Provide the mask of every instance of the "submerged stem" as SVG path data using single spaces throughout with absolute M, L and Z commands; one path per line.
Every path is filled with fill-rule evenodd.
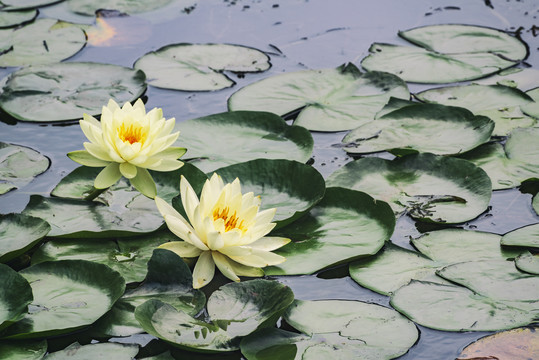
M 98 189 L 94 187 L 92 191 L 90 191 L 88 195 L 83 198 L 84 200 L 88 201 L 92 201 L 108 189 L 109 188 Z

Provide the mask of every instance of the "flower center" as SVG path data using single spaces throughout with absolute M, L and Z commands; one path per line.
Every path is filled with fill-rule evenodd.
M 147 137 L 147 133 L 143 127 L 137 124 L 131 124 L 127 127 L 125 123 L 122 124 L 117 130 L 118 135 L 120 139 L 124 142 L 128 142 L 131 144 L 135 143 L 139 143 L 143 144 Z
M 236 228 L 242 231 L 246 231 L 243 227 L 244 220 L 240 221 L 236 214 L 235 210 L 233 214 L 229 214 L 229 209 L 230 208 L 226 207 L 223 209 L 216 208 L 213 213 L 213 217 L 214 221 L 220 218 L 224 220 L 225 224 L 225 232 Z

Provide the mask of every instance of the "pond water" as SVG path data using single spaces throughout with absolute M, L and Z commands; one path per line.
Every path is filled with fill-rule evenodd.
M 118 23 L 120 34 L 113 45 L 91 44 L 67 61 L 95 61 L 131 67 L 136 59 L 148 52 L 172 43 L 224 43 L 245 45 L 264 51 L 270 56 L 272 67 L 265 73 L 240 75 L 228 74 L 236 83 L 235 87 L 215 92 L 183 92 L 149 87 L 145 94 L 147 108 L 161 107 L 165 116 L 181 121 L 226 111 L 226 101 L 231 94 L 243 86 L 268 76 L 305 69 L 333 68 L 349 61 L 356 64 L 367 55 L 370 44 L 374 42 L 405 44 L 397 35 L 398 31 L 426 25 L 456 23 L 477 25 L 518 32 L 529 47 L 529 56 L 525 61 L 530 67 L 539 68 L 538 20 L 539 8 L 534 0 L 411 0 L 407 1 L 391 0 L 364 1 L 356 0 L 289 0 L 285 1 L 249 0 L 203 0 L 188 10 L 171 13 L 154 12 L 148 20 L 142 15 L 127 18 Z M 76 122 L 61 125 L 18 122 L 5 115 L 0 119 L 0 141 L 31 147 L 51 159 L 51 168 L 24 188 L 0 196 L 0 213 L 22 212 L 31 194 L 48 195 L 56 183 L 79 165 L 66 157 L 66 153 L 80 148 L 85 138 Z M 309 276 L 277 277 L 280 282 L 290 286 L 298 299 L 355 299 L 389 306 L 388 298 L 361 287 L 350 278 L 346 266 Z M 495 191 L 488 211 L 461 227 L 502 234 L 529 224 L 539 223 L 539 217 L 531 209 L 532 188 Z M 483 332 L 451 333 L 420 327 L 420 339 L 402 359 L 454 359 L 465 345 L 487 334 Z M 313 166 L 325 177 L 352 159 L 341 148 L 333 145 L 339 143 L 345 132 L 333 133 L 313 133 L 315 144 Z M 408 239 L 430 229 L 418 225 L 410 218 L 401 216 L 391 240 L 400 246 L 411 248 Z M 94 19 L 70 14 L 62 3 L 40 9 L 40 16 L 64 19 L 75 22 L 93 23 Z M 414 93 L 428 87 L 412 84 L 409 89 Z M 15 69 L 0 69 L 2 78 Z M 134 337 L 127 341 L 148 341 L 145 337 Z

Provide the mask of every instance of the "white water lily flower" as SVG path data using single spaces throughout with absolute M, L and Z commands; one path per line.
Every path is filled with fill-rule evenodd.
M 127 101 L 121 109 L 115 101 L 111 99 L 102 109 L 101 122 L 89 114 L 84 114 L 80 124 L 82 130 L 90 142 L 84 142 L 85 150 L 71 152 L 67 155 L 73 160 L 83 165 L 93 167 L 105 167 L 97 176 L 94 183 L 95 189 L 105 189 L 116 183 L 123 176 L 127 178 L 135 188 L 145 195 L 152 198 L 156 196 L 156 185 L 147 169 L 159 171 L 172 171 L 181 167 L 184 163 L 178 160 L 187 150 L 184 148 L 171 146 L 179 136 L 179 132 L 171 133 L 175 124 L 175 118 L 165 119 L 160 108 L 155 108 L 147 113 L 143 102 L 139 98 L 133 106 Z
M 156 205 L 166 222 L 169 229 L 184 241 L 174 241 L 158 246 L 173 251 L 183 258 L 198 257 L 193 273 L 193 288 L 202 288 L 214 278 L 215 266 L 228 278 L 234 281 L 240 281 L 239 276 L 262 276 L 264 273 L 261 268 L 270 265 L 276 265 L 285 261 L 284 257 L 270 252 L 290 242 L 290 238 L 266 237 L 276 224 L 271 222 L 277 209 L 259 210 L 261 200 L 251 192 L 242 195 L 239 179 L 225 185 L 220 175 L 214 174 L 204 185 L 199 200 L 189 182 L 182 176 L 180 186 L 182 204 L 188 217 L 189 222 L 169 204 L 159 197 L 155 198 Z

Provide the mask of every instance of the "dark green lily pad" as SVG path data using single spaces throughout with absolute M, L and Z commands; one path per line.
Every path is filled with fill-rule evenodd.
M 124 344 L 111 342 L 109 343 L 97 343 L 85 345 L 81 345 L 78 343 L 74 343 L 70 345 L 63 350 L 51 353 L 46 356 L 46 360 L 75 360 L 96 359 L 107 358 L 117 360 L 130 360 L 135 358 L 139 350 L 138 344 Z
M 525 272 L 532 274 L 539 275 L 539 254 L 533 254 L 529 252 L 525 252 L 517 257 L 515 260 L 515 264 L 518 269 Z
M 519 89 L 502 85 L 485 85 L 472 84 L 468 85 L 444 87 L 424 91 L 416 94 L 417 98 L 422 101 L 450 106 L 457 106 L 466 108 L 475 114 L 486 116 L 493 120 L 496 125 L 492 135 L 496 136 L 507 136 L 514 128 L 526 128 L 533 127 L 538 121 L 532 117 L 526 116 L 521 110 L 521 108 L 534 104 L 533 98 L 528 95 Z
M 12 11 L 0 11 L 0 28 L 6 28 L 16 26 L 24 23 L 33 21 L 37 16 L 38 12 L 35 8 L 30 10 Z
M 412 280 L 409 284 L 400 288 L 393 294 L 390 303 L 394 308 L 416 323 L 431 328 L 444 331 L 497 331 L 527 325 L 533 321 L 535 316 L 532 311 L 515 307 L 503 301 L 497 301 L 488 297 L 477 294 L 467 288 L 453 285 Z
M 305 301 L 295 300 L 284 316 L 286 321 L 303 334 L 295 334 L 276 329 L 267 330 L 253 334 L 242 341 L 241 350 L 248 360 L 258 360 L 274 358 L 285 359 L 300 359 L 309 360 L 325 358 L 352 359 L 391 359 L 404 354 L 416 341 L 419 335 L 418 331 L 413 323 L 395 311 L 375 304 L 369 304 L 357 301 L 342 301 L 336 300 L 314 301 Z
M 223 71 L 240 72 L 260 72 L 269 69 L 270 65 L 268 56 L 262 52 L 253 48 L 238 45 L 224 44 L 197 44 L 181 43 L 166 46 L 144 55 L 135 62 L 134 67 L 145 72 L 149 84 L 156 87 L 187 91 L 216 91 L 232 86 L 236 83 L 223 73 Z
M 219 168 L 237 163 L 259 158 L 295 160 L 301 162 L 305 162 L 310 158 L 313 148 L 313 139 L 309 131 L 302 127 L 287 125 L 283 119 L 273 113 L 246 111 L 237 111 L 221 113 L 182 122 L 176 125 L 176 129 L 181 131 L 181 136 L 176 145 L 189 149 L 183 159 L 193 159 L 190 163 L 207 173 Z
M 151 11 L 162 8 L 171 3 L 178 3 L 178 6 L 182 8 L 188 8 L 196 4 L 196 0 L 164 0 L 142 1 L 120 0 L 68 0 L 67 2 L 70 10 L 76 13 L 84 15 L 94 16 L 96 11 L 100 9 L 115 10 L 125 13 L 130 14 L 142 13 Z
M 208 313 L 212 321 L 208 323 L 194 318 L 183 312 L 177 310 L 172 306 L 157 300 L 150 300 L 137 307 L 134 315 L 146 332 L 181 348 L 204 352 L 224 352 L 238 350 L 241 338 L 260 328 L 273 326 L 281 315 L 293 301 L 293 294 L 289 287 L 273 281 L 258 279 L 239 283 L 231 283 L 223 286 L 211 295 L 208 301 Z
M 491 196 L 491 181 L 485 172 L 471 163 L 465 160 L 424 153 L 408 155 L 391 161 L 378 158 L 369 157 L 350 162 L 329 176 L 326 182 L 328 186 L 339 186 L 364 191 L 376 198 L 388 202 L 397 214 L 408 214 L 414 218 L 423 221 L 447 223 L 460 223 L 474 218 L 486 210 Z
M 36 151 L 29 148 L 0 142 L 0 195 L 5 193 L 13 189 L 19 188 L 27 184 L 32 181 L 34 177 L 42 173 L 48 169 L 50 164 L 49 159 Z
M 472 162 L 486 171 L 492 181 L 494 190 L 506 189 L 518 186 L 525 180 L 539 178 L 539 142 L 537 141 L 539 134 L 539 128 L 531 128 L 527 129 L 515 129 L 509 136 L 504 145 L 497 143 L 486 144 L 463 155 L 462 158 Z
M 8 266 L 0 263 L 0 283 L 2 283 L 2 290 L 0 293 L 0 330 L 2 330 L 16 322 L 24 318 L 28 309 L 28 306 L 33 300 L 32 290 L 27 280 L 22 276 Z
M 539 248 L 539 224 L 532 224 L 515 230 L 508 233 L 503 236 L 501 240 L 501 245 L 522 247 Z
M 377 152 L 389 150 L 395 153 L 406 152 L 428 152 L 440 155 L 447 155 L 456 154 L 470 150 L 489 140 L 495 124 L 488 118 L 483 116 L 475 116 L 469 111 L 463 108 L 436 105 L 432 104 L 413 104 L 398 109 L 385 114 L 374 121 L 365 124 L 353 130 L 343 138 L 344 150 L 354 154 Z
M 0 262 L 4 263 L 21 255 L 33 247 L 45 237 L 51 228 L 47 222 L 40 218 L 32 217 L 19 214 L 9 214 L 5 215 L 0 215 Z
M 395 224 L 395 217 L 389 205 L 381 201 L 377 201 L 363 192 L 340 188 L 328 188 L 323 199 L 305 215 L 298 220 L 283 228 L 279 229 L 278 234 L 291 239 L 290 243 L 274 252 L 287 258 L 286 262 L 279 265 L 264 268 L 266 275 L 283 275 L 310 274 L 330 266 L 342 263 L 365 256 L 375 254 L 392 235 Z
M 353 64 L 348 64 L 335 69 L 309 70 L 283 74 L 267 78 L 244 87 L 232 95 L 228 101 L 229 110 L 252 110 L 273 112 L 281 116 L 300 111 L 293 123 L 315 131 L 333 131 L 350 130 L 374 119 L 375 114 L 387 103 L 390 97 L 409 99 L 409 92 L 407 86 L 400 78 L 390 74 L 379 72 L 361 73 Z
M 0 352 L 6 359 L 15 360 L 41 360 L 45 355 L 47 351 L 47 340 L 35 340 L 19 341 L 15 342 L 11 340 L 0 340 Z
M 13 29 L 0 29 L 0 66 L 4 67 L 37 64 L 45 64 L 58 62 L 72 56 L 81 50 L 86 45 L 86 34 L 78 25 L 54 19 L 47 19 L 43 18 L 21 27 Z
M 402 46 L 378 43 L 374 43 L 369 49 L 370 55 L 362 60 L 361 65 L 369 71 L 385 71 L 398 75 L 406 81 L 424 83 L 446 83 L 477 79 L 515 65 L 527 56 L 527 49 L 525 44 L 517 38 L 499 30 L 476 26 L 451 24 L 425 26 L 399 32 L 399 36 L 421 47 Z
M 150 299 L 156 299 L 164 302 L 190 315 L 194 316 L 200 312 L 206 303 L 206 298 L 202 291 L 193 289 L 191 271 L 183 260 L 177 255 L 169 250 L 159 249 L 154 249 L 152 257 L 148 262 L 148 273 L 144 282 L 138 287 L 127 291 L 107 314 L 96 323 L 92 329 L 92 334 L 96 334 L 100 337 L 109 336 L 128 336 L 144 331 L 134 316 L 135 308 Z
M 8 10 L 8 11 L 28 9 L 36 8 L 41 6 L 45 6 L 49 5 L 63 1 L 64 0 L 2 0 L 1 4 L 2 10 Z
M 273 221 L 277 223 L 277 227 L 281 227 L 294 221 L 300 217 L 323 198 L 325 190 L 325 182 L 321 174 L 311 166 L 294 161 L 258 159 L 233 165 L 214 171 L 222 177 L 225 183 L 233 182 L 236 177 L 240 179 L 243 193 L 252 192 L 262 199 L 261 209 L 277 208 Z
M 72 332 L 90 325 L 108 311 L 125 290 L 125 281 L 119 274 L 104 265 L 82 260 L 65 260 L 61 261 L 46 262 L 23 269 L 19 272 L 31 285 L 34 298 L 33 302 L 29 305 L 29 311 L 23 319 L 9 327 L 4 335 L 4 338 L 18 339 L 35 338 L 58 335 Z
M 145 76 L 142 71 L 116 65 L 85 62 L 66 62 L 54 64 L 30 66 L 16 71 L 9 75 L 3 87 L 0 96 L 0 107 L 10 115 L 19 120 L 39 122 L 71 120 L 81 118 L 83 113 L 94 115 L 100 115 L 103 106 L 111 99 L 115 100 L 119 105 L 129 101 L 133 101 L 142 95 L 146 89 Z

